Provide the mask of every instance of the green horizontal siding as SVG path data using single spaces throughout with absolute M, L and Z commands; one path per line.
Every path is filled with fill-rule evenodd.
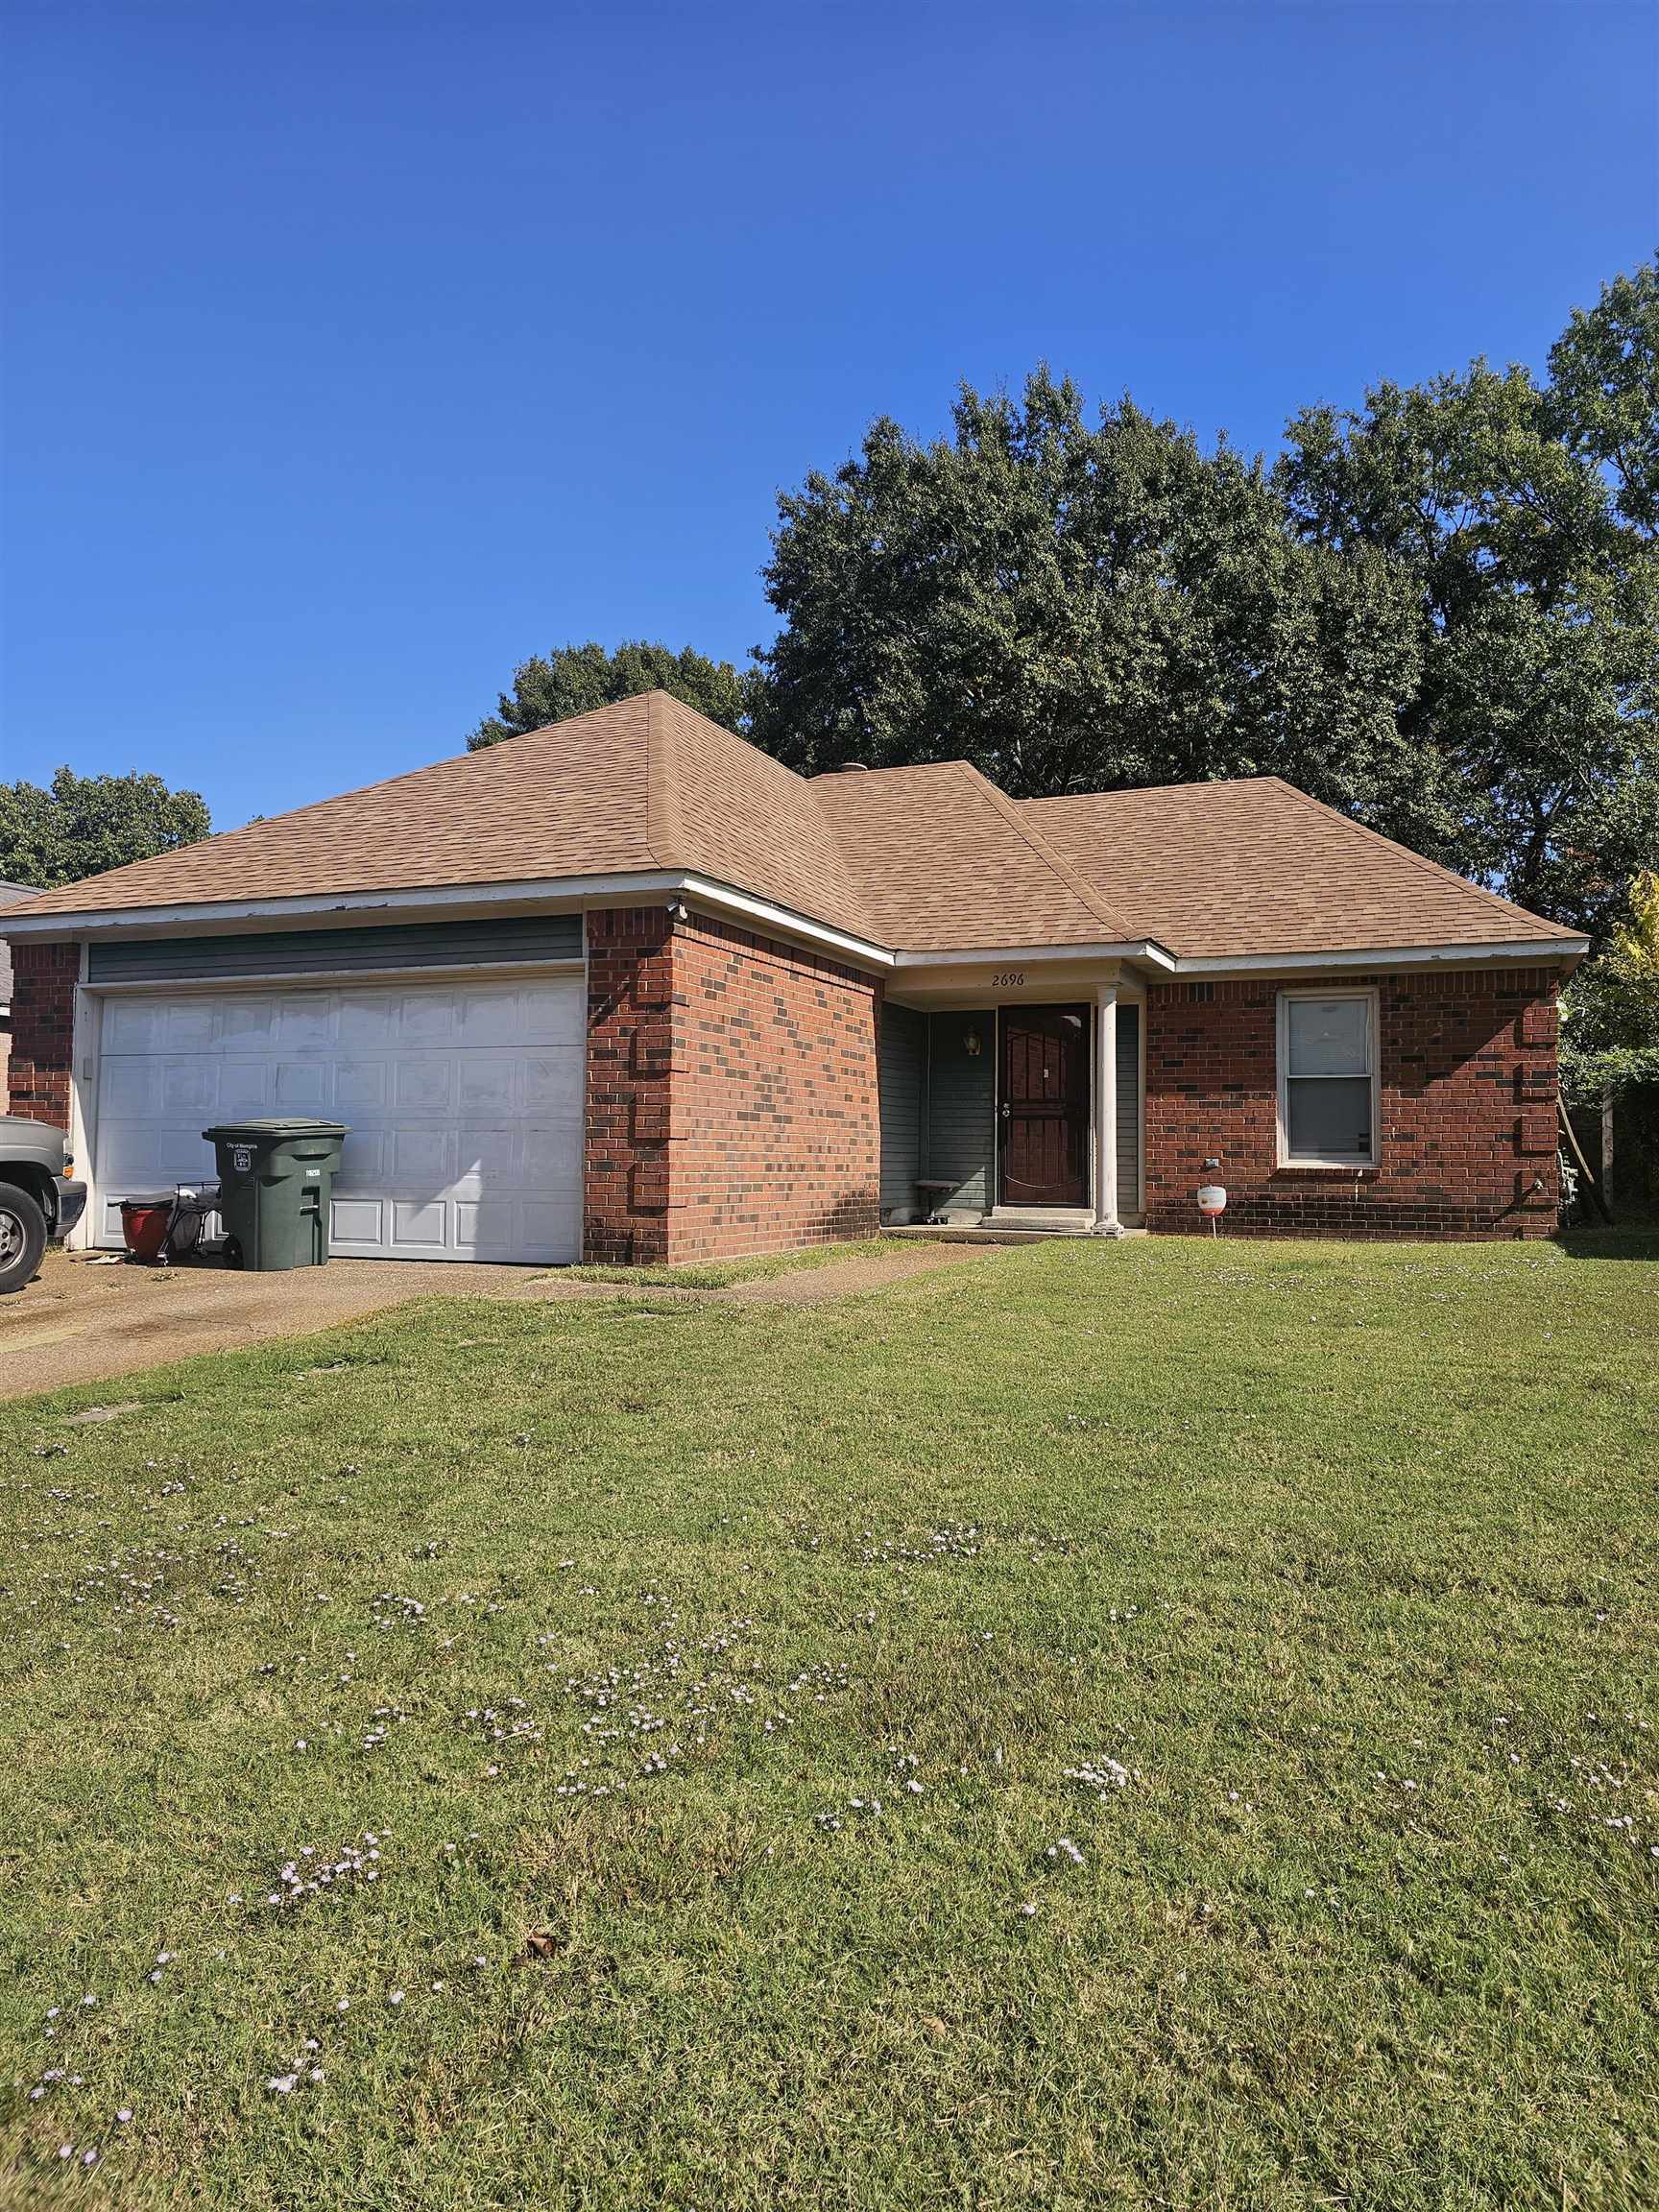
M 1137 1213 L 1140 1209 L 1140 1005 L 1119 1003 L 1117 1020 L 1118 1094 L 1117 1156 L 1118 1186 L 1118 1203 L 1119 1214 Z
M 950 1190 L 932 1198 L 938 1211 L 989 1211 L 994 1184 L 996 1060 L 997 1033 L 994 1010 L 938 1012 L 929 1016 L 928 1106 L 923 1172 L 930 1178 L 949 1179 Z M 977 1035 L 980 1048 L 976 1056 L 967 1049 L 968 1034 Z
M 910 1217 L 918 1203 L 917 1179 L 922 1172 L 924 1101 L 926 1089 L 926 1023 L 925 1016 L 908 1007 L 887 1004 L 881 1012 L 878 1058 L 880 1141 L 880 1208 L 883 1216 Z
M 253 934 L 177 937 L 90 946 L 87 979 L 92 983 L 253 979 L 263 975 L 369 972 L 435 967 L 508 964 L 581 958 L 582 928 L 580 916 L 565 915 L 469 920 L 378 927 L 338 927 Z

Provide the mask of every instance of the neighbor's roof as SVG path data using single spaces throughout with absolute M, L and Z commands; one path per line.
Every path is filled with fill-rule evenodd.
M 0 937 L 0 1011 L 9 1011 L 12 979 L 12 968 L 9 947 L 4 939 Z M 34 887 L 0 880 L 0 909 L 12 906 L 36 896 Z
M 914 952 L 1155 941 L 1179 957 L 1575 940 L 1565 932 L 1364 830 L 1273 778 L 1015 803 L 965 761 L 805 779 L 662 692 L 653 692 L 32 899 L 19 912 L 34 917 L 507 884 L 665 872 L 701 876 L 888 949 Z

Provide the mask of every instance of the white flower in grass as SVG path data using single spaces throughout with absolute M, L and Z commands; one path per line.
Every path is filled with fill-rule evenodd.
M 268 2080 L 267 2086 L 269 2091 L 280 2096 L 286 2096 L 292 2093 L 297 2085 L 298 2074 L 276 2075 Z

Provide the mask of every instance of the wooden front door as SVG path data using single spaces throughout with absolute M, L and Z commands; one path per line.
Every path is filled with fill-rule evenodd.
M 999 1202 L 1004 1205 L 1084 1207 L 1088 1204 L 1089 1089 L 1089 1016 L 1087 1007 L 1003 1007 L 1000 1016 L 1001 1054 Z

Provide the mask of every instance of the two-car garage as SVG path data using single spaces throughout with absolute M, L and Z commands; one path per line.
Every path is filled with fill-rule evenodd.
M 213 1158 L 200 1132 L 216 1121 L 278 1115 L 319 1115 L 349 1125 L 332 1205 L 331 1248 L 341 1256 L 564 1263 L 581 1256 L 585 1000 L 579 922 L 565 917 L 502 923 L 106 945 L 89 954 L 87 1028 L 95 1041 L 90 1138 L 94 1242 L 120 1245 L 120 1200 L 212 1175 Z M 312 982 L 299 961 L 327 973 Z

